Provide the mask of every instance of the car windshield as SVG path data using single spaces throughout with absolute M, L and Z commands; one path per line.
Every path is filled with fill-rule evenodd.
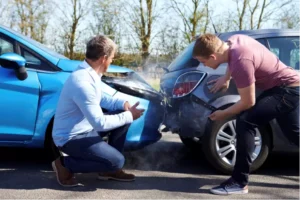
M 7 27 L 3 26 L 0 26 L 7 31 L 8 31 L 14 34 L 20 38 L 21 38 L 26 41 L 30 43 L 40 49 L 46 52 L 55 57 L 65 59 L 70 59 L 66 57 L 61 54 L 58 53 L 52 50 L 43 44 L 42 44 L 39 42 L 32 39 L 31 38 L 21 34 Z
M 186 47 L 181 54 L 169 65 L 168 70 L 170 71 L 174 71 L 186 68 L 197 67 L 200 63 L 200 62 L 192 57 L 192 53 L 195 42 L 194 40 L 188 47 Z

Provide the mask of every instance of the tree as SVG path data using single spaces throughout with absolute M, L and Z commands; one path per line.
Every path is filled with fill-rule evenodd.
M 22 33 L 36 40 L 41 42 L 45 42 L 45 33 L 48 26 L 52 7 L 51 1 L 39 0 L 13 0 L 11 3 L 15 6 L 10 6 L 13 10 L 11 14 L 13 19 L 12 21 L 15 21 L 15 24 L 10 25 L 13 27 L 16 25 Z
M 234 0 L 236 4 L 236 9 L 237 19 L 239 20 L 234 20 L 238 30 L 249 29 L 260 29 L 264 23 L 270 20 L 276 15 L 284 8 L 292 2 L 294 0 L 242 0 L 244 1 L 238 0 Z M 250 25 L 246 24 L 243 23 L 248 21 L 250 21 Z
M 135 44 L 139 45 L 143 62 L 142 64 L 143 68 L 147 59 L 150 54 L 150 46 L 151 40 L 154 37 L 152 32 L 153 30 L 153 25 L 155 22 L 157 16 L 154 12 L 154 8 L 156 8 L 156 0 L 139 0 L 137 4 L 128 4 L 127 11 L 131 28 L 138 37 L 139 41 Z
M 110 37 L 113 40 L 115 40 L 120 30 L 121 23 L 120 18 L 120 11 L 122 7 L 120 0 L 116 0 L 112 2 L 109 0 L 95 0 L 92 5 L 93 9 L 92 11 L 95 22 L 91 22 L 91 26 L 93 34 L 95 35 L 100 33 Z
M 79 27 L 84 19 L 86 17 L 90 10 L 89 5 L 90 7 L 90 0 L 67 0 L 69 1 L 64 1 L 64 2 L 60 8 L 60 12 L 63 16 L 64 17 L 60 18 L 61 23 L 61 27 L 62 27 L 60 35 L 61 41 L 63 45 L 63 51 L 65 55 L 71 59 L 75 59 L 75 54 L 74 54 L 77 41 L 80 36 L 81 32 L 79 29 Z M 70 8 L 69 10 L 65 8 Z M 57 47 L 55 48 L 59 48 L 61 47 Z
M 180 2 L 177 0 L 171 0 L 170 3 L 171 3 L 170 7 L 176 12 L 181 19 L 183 23 L 183 29 L 182 31 L 187 42 L 188 43 L 189 43 L 194 39 L 196 35 L 206 32 L 208 27 L 209 21 L 208 17 L 209 13 L 209 0 L 206 0 L 204 3 L 200 0 L 189 0 L 190 4 Z M 187 6 L 190 5 L 192 6 Z
M 299 4 L 292 4 L 288 7 L 286 7 L 278 17 L 276 20 L 276 24 L 275 25 L 279 26 L 281 28 L 295 29 L 299 30 L 300 26 L 299 25 L 300 21 L 299 14 L 299 8 L 298 10 Z

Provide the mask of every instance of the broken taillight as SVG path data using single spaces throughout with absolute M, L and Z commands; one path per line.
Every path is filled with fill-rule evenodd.
M 172 94 L 173 98 L 176 98 L 185 96 L 192 92 L 195 89 L 205 76 L 205 73 L 201 72 L 197 72 L 193 71 L 194 72 L 190 72 L 183 74 L 177 78 Z

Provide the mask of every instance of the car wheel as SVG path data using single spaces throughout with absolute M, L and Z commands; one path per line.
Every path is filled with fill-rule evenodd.
M 49 159 L 54 160 L 60 156 L 61 156 L 61 154 L 57 147 L 56 146 L 53 141 L 52 134 L 53 121 L 51 121 L 48 126 L 46 133 L 45 144 L 45 148 L 47 153 L 47 157 L 48 155 Z
M 231 174 L 236 160 L 236 133 L 235 129 L 236 125 L 236 119 L 231 119 L 221 122 L 212 122 L 208 130 L 203 139 L 202 145 L 202 149 L 207 159 L 214 168 L 223 173 L 227 174 Z M 270 135 L 264 128 L 260 128 L 256 129 L 255 144 L 255 148 L 251 158 L 253 162 L 250 170 L 253 171 L 257 170 L 265 161 L 269 153 L 270 143 Z
M 197 150 L 197 149 L 201 148 L 201 144 L 200 139 L 199 137 L 194 137 L 190 138 L 179 136 L 183 144 L 187 147 L 193 150 Z

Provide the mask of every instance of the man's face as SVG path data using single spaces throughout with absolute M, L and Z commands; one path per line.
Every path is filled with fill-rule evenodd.
M 218 60 L 216 55 L 215 54 L 211 54 L 208 58 L 200 56 L 196 56 L 195 59 L 196 59 L 200 62 L 205 66 L 209 67 L 213 69 L 217 69 L 220 64 Z
M 104 64 L 105 68 L 105 73 L 107 71 L 109 67 L 112 62 L 114 57 L 115 51 L 113 51 L 110 56 L 105 56 Z

